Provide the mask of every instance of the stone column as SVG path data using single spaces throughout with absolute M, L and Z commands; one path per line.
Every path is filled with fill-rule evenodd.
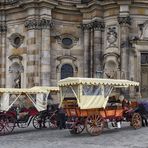
M 129 27 L 131 23 L 131 18 L 128 16 L 124 17 L 118 17 L 118 21 L 120 25 L 120 43 L 121 47 L 120 45 L 121 57 L 121 78 L 124 79 L 129 79 L 129 75 L 128 70 L 129 64 L 128 66 L 129 62 L 129 56 L 128 58 L 129 52 Z
M 101 62 L 102 54 L 102 42 L 101 44 L 102 36 L 102 31 L 104 28 L 104 23 L 102 22 L 95 21 L 94 24 L 94 70 L 93 77 L 97 77 L 97 72 L 101 72 L 102 68 L 102 60 Z
M 88 77 L 89 71 L 88 67 L 89 63 L 89 53 L 88 55 L 89 51 L 89 45 L 90 47 L 89 42 L 90 42 L 89 31 L 89 26 L 87 24 L 83 24 L 82 27 L 84 31 L 84 63 L 83 61 L 84 65 L 83 68 L 84 66 L 84 77 Z
M 6 40 L 7 28 L 5 20 L 5 13 L 1 11 L 0 12 L 0 58 L 1 56 L 0 61 L 0 79 L 1 79 L 0 83 L 0 87 L 6 87 Z
M 51 49 L 50 45 L 51 47 L 50 43 L 51 45 L 50 40 L 50 28 L 52 25 L 52 24 L 51 20 L 43 19 L 41 20 L 42 28 L 42 46 L 40 56 L 41 54 L 41 85 L 44 86 L 50 86 L 50 80 L 51 70 L 50 65 L 51 67 L 50 60 Z
M 90 32 L 90 56 L 89 54 L 90 62 L 89 75 L 89 77 L 93 78 L 91 77 L 93 77 L 94 69 L 94 30 L 92 25 Z
M 0 32 L 1 40 L 0 38 L 1 42 L 0 45 L 1 43 L 0 52 L 1 56 L 0 65 L 1 73 L 0 71 L 1 75 L 0 73 L 1 81 L 1 85 L 0 83 L 1 87 L 6 87 L 6 32 Z
M 129 71 L 129 79 L 131 80 L 135 80 L 135 53 L 134 49 L 131 49 L 129 56 L 129 68 L 130 66 Z
M 38 66 L 39 66 L 37 61 L 39 61 L 39 55 L 38 50 L 39 52 L 40 47 L 37 42 L 39 37 L 41 36 L 37 36 L 39 31 L 40 31 L 40 23 L 39 19 L 35 16 L 36 12 L 35 8 L 33 6 L 32 8 L 28 8 L 27 14 L 28 12 L 28 17 L 25 23 L 25 27 L 27 28 L 27 64 L 26 79 L 27 77 L 26 83 L 26 87 L 29 88 L 39 84 Z

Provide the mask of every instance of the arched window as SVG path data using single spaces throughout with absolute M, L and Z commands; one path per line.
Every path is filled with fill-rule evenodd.
M 61 68 L 61 79 L 63 79 L 69 77 L 73 77 L 73 67 L 69 64 L 64 64 Z

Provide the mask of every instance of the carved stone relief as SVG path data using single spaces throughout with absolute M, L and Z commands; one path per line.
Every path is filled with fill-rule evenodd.
M 8 38 L 12 46 L 16 48 L 20 47 L 24 40 L 24 36 L 20 35 L 22 34 L 16 33 L 14 33 Z
M 82 24 L 81 27 L 83 30 L 95 29 L 96 30 L 104 31 L 105 26 L 104 22 L 96 20 L 87 24 Z
M 139 27 L 139 39 L 141 39 L 144 40 L 142 39 L 148 40 L 148 21 L 145 21 L 145 22 L 138 25 Z
M 126 24 L 131 25 L 131 17 L 129 16 L 125 16 L 127 17 L 118 17 L 118 23 L 121 25 L 125 25 Z
M 57 41 L 60 45 L 61 44 L 62 47 L 67 49 L 71 48 L 76 45 L 79 39 L 76 37 L 70 34 L 61 34 L 63 35 L 56 36 Z
M 22 58 L 21 56 L 13 55 L 8 58 L 12 61 L 12 63 L 9 67 L 9 71 L 12 75 L 11 74 L 12 82 L 12 87 L 17 88 L 21 88 L 21 73 L 25 72 L 24 71 L 24 68 L 21 62 Z
M 117 47 L 117 27 L 115 26 L 111 26 L 107 28 L 107 48 L 110 47 Z
M 53 22 L 51 20 L 43 19 L 28 19 L 30 20 L 26 20 L 25 25 L 25 26 L 28 30 L 35 29 L 45 29 L 49 28 L 53 26 Z
M 113 79 L 118 78 L 119 66 L 119 61 L 117 56 L 111 55 L 113 56 L 109 55 L 111 56 L 104 57 L 104 77 L 107 78 L 112 78 Z

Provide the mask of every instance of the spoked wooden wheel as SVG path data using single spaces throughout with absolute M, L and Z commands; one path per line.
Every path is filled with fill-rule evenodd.
M 33 124 L 34 128 L 38 129 L 45 128 L 57 128 L 57 123 L 56 116 L 54 115 L 47 115 L 43 116 L 39 114 L 37 115 L 33 118 Z
M 77 121 L 79 122 L 76 122 L 73 126 L 72 124 L 72 128 L 69 130 L 71 134 L 78 134 L 82 133 L 85 128 L 85 127 L 84 123 Z
M 5 135 L 10 133 L 14 130 L 15 124 L 15 119 L 11 116 L 3 114 L 4 115 L 0 115 L 0 135 Z
M 93 115 L 88 116 L 85 123 L 86 129 L 86 130 L 89 134 L 93 136 L 97 136 L 97 135 L 101 134 L 102 130 L 103 132 L 104 123 L 103 118 L 99 115 L 95 114 L 91 114 Z
M 39 129 L 43 128 L 42 127 L 42 122 L 41 115 L 39 114 L 37 115 L 33 118 L 33 119 L 32 123 L 34 128 Z
M 57 116 L 54 114 L 53 114 L 49 117 L 47 118 L 49 118 L 48 123 L 50 128 L 54 129 L 58 127 L 57 124 Z
M 133 113 L 131 121 L 131 126 L 132 124 L 133 128 L 137 129 L 142 127 L 142 118 L 140 114 L 138 113 Z

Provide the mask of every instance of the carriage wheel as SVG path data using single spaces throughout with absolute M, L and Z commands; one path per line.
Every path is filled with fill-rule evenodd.
M 100 115 L 94 114 L 89 116 L 88 116 L 85 123 L 86 129 L 86 130 L 89 134 L 93 136 L 97 136 L 97 135 L 101 134 L 102 130 L 103 132 L 104 123 L 103 119 Z
M 15 120 L 12 116 L 6 115 L 0 115 L 0 135 L 5 135 L 10 133 L 14 130 L 15 124 Z
M 41 129 L 42 127 L 42 122 L 41 115 L 40 114 L 36 115 L 33 119 L 32 124 L 33 122 L 33 127 L 37 129 Z
M 82 123 L 78 121 L 78 122 L 75 123 L 70 130 L 70 133 L 73 134 L 78 134 L 82 133 L 85 128 L 85 125 Z
M 143 127 L 142 126 L 142 118 L 140 114 L 138 113 L 133 113 L 131 121 L 131 125 L 136 129 Z
M 37 115 L 33 118 L 33 124 L 34 128 L 38 129 L 45 128 L 57 128 L 57 123 L 56 116 L 55 115 L 49 116 L 51 115 L 45 115 L 47 116 L 43 117 L 39 114 Z
M 57 128 L 57 116 L 54 114 L 50 116 L 49 119 L 49 127 L 52 128 Z

